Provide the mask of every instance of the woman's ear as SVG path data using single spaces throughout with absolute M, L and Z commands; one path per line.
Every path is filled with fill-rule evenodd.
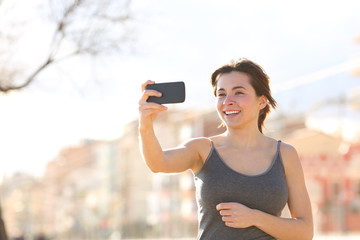
M 263 95 L 259 97 L 259 108 L 260 110 L 265 108 L 268 102 L 268 100 L 266 96 Z

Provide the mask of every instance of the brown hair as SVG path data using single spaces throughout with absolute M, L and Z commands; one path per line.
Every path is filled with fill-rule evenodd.
M 260 110 L 258 121 L 258 128 L 261 133 L 263 128 L 264 122 L 267 116 L 270 111 L 270 105 L 275 109 L 277 106 L 277 104 L 273 97 L 272 97 L 269 85 L 270 80 L 268 76 L 261 66 L 245 58 L 241 58 L 235 62 L 234 60 L 227 64 L 215 70 L 211 76 L 211 83 L 213 87 L 214 94 L 216 97 L 217 83 L 220 76 L 225 73 L 229 73 L 233 71 L 236 71 L 244 73 L 248 75 L 250 79 L 250 83 L 255 90 L 257 97 L 264 96 L 267 98 L 268 102 L 264 108 Z

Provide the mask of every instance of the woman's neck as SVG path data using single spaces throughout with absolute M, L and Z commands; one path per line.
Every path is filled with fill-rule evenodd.
M 264 136 L 257 128 L 255 129 L 227 129 L 227 130 L 224 134 L 224 135 L 231 144 L 240 147 L 248 148 L 252 148 L 258 146 L 260 142 L 264 140 Z

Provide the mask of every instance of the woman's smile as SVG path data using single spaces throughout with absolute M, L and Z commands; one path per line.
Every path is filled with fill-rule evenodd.
M 224 111 L 225 116 L 228 117 L 234 117 L 240 114 L 241 112 L 242 111 L 238 111 L 230 110 L 232 111 L 227 110 L 229 111 Z

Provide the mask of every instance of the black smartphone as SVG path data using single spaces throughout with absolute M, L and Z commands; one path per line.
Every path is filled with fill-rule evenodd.
M 153 102 L 161 104 L 176 103 L 180 103 L 185 101 L 185 83 L 180 81 L 181 82 L 166 82 L 162 83 L 150 84 L 146 86 L 146 89 L 150 89 L 155 90 L 162 93 L 161 97 L 150 96 L 147 100 L 147 102 Z

